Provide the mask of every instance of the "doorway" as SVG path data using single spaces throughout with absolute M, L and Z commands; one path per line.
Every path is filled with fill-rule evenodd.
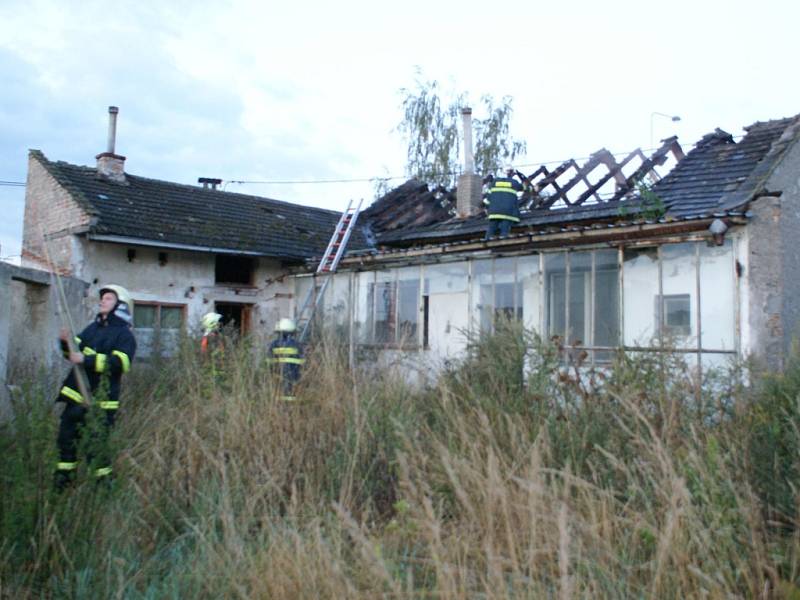
M 241 335 L 244 335 L 250 332 L 251 324 L 251 320 L 252 304 L 215 302 L 215 311 L 222 315 L 221 325 Z

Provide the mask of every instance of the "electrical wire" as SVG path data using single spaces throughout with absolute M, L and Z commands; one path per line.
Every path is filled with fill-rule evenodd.
M 9 181 L 0 180 L 0 186 L 11 187 L 25 187 L 27 183 L 23 182 Z

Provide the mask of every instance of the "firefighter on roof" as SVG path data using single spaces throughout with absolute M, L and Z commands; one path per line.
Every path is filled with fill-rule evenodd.
M 488 215 L 489 223 L 485 239 L 489 239 L 496 236 L 505 237 L 509 235 L 512 225 L 520 221 L 520 215 L 518 201 L 518 193 L 523 191 L 523 185 L 513 177 L 517 171 L 510 165 L 504 168 L 505 177 L 492 178 L 489 182 L 489 190 L 483 201 L 488 208 Z
M 87 425 L 87 417 L 91 411 L 103 411 L 96 413 L 99 426 L 96 431 L 91 431 L 87 456 L 92 475 L 99 479 L 106 478 L 112 474 L 112 459 L 108 446 L 108 434 L 114 425 L 119 403 L 121 376 L 130 370 L 136 348 L 136 342 L 132 331 L 133 303 L 127 289 L 117 285 L 106 285 L 99 290 L 100 302 L 98 315 L 74 340 L 78 351 L 70 353 L 67 345 L 68 333 L 65 329 L 60 332 L 60 343 L 64 355 L 71 363 L 82 365 L 86 373 L 92 397 L 92 406 L 88 407 L 77 385 L 74 370 L 64 379 L 57 401 L 66 404 L 61 416 L 57 442 L 59 455 L 55 478 L 56 488 L 62 489 L 73 480 L 78 463 L 78 444 Z

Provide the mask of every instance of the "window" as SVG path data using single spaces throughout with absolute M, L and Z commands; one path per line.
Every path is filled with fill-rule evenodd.
M 219 284 L 248 285 L 252 285 L 255 260 L 251 257 L 232 255 L 216 255 L 215 260 L 215 283 Z
M 480 332 L 491 332 L 500 318 L 522 320 L 525 301 L 524 291 L 526 284 L 529 291 L 534 280 L 538 285 L 538 257 L 509 257 L 503 258 L 474 260 L 472 264 L 472 283 L 473 329 L 477 328 Z
M 420 317 L 420 287 L 419 268 L 413 267 L 382 272 L 363 274 L 363 284 L 366 288 L 363 308 L 360 312 L 363 318 L 364 330 L 362 337 L 364 343 L 391 346 L 416 346 L 418 342 L 418 329 Z
M 170 356 L 177 348 L 181 331 L 185 321 L 185 305 L 175 304 L 164 304 L 134 301 L 134 327 L 137 343 L 137 352 L 140 356 L 145 357 L 155 355 Z
M 662 322 L 662 330 L 665 335 L 672 336 L 687 336 L 691 335 L 691 298 L 690 294 L 661 295 L 661 302 L 656 297 L 656 323 Z
M 544 255 L 544 271 L 546 310 L 546 331 L 549 336 L 559 336 L 568 345 L 578 345 L 597 349 L 593 353 L 594 360 L 606 360 L 610 358 L 610 349 L 619 345 L 619 277 L 618 254 L 616 250 L 597 250 L 591 251 L 549 253 Z

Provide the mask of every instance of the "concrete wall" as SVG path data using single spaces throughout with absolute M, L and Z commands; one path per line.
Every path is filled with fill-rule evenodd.
M 293 288 L 284 268 L 279 260 L 257 257 L 252 286 L 215 285 L 215 255 L 208 253 L 165 249 L 100 242 L 79 238 L 80 250 L 73 254 L 81 258 L 80 263 L 75 265 L 76 270 L 90 285 L 89 296 L 94 299 L 101 286 L 112 282 L 127 287 L 135 301 L 170 303 L 185 305 L 188 331 L 197 332 L 202 315 L 214 309 L 214 302 L 238 303 L 252 306 L 251 334 L 267 336 L 271 334 L 278 319 L 290 313 Z M 166 264 L 159 262 L 159 252 L 166 252 Z M 135 250 L 134 260 L 129 260 L 128 250 Z
M 66 371 L 57 340 L 62 321 L 57 312 L 56 290 L 52 287 L 49 272 L 20 267 L 0 262 L 0 420 L 8 411 L 9 386 L 17 385 L 28 377 L 43 372 L 55 382 L 60 381 Z M 62 284 L 76 329 L 82 329 L 92 315 L 86 308 L 85 297 L 86 283 L 74 278 L 62 277 Z

